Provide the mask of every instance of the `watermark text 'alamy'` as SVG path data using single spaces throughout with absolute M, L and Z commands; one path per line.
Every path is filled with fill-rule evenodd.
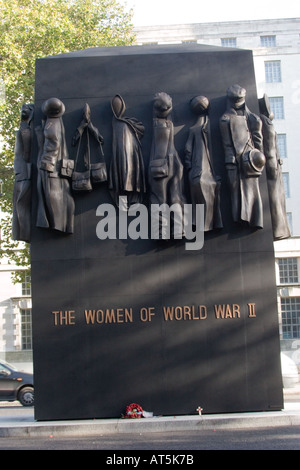
M 179 239 L 194 240 L 185 243 L 185 250 L 200 250 L 204 244 L 204 204 L 196 204 L 193 209 L 191 204 L 184 204 L 183 206 L 177 203 L 171 205 L 163 204 L 150 204 L 150 214 L 147 205 L 137 203 L 132 205 L 128 208 L 126 196 L 121 196 L 119 199 L 118 218 L 116 209 L 113 204 L 105 203 L 98 206 L 95 214 L 102 219 L 97 223 L 96 230 L 96 235 L 100 240 L 109 239 L 151 239 L 155 240 L 162 239 L 166 240 L 171 239 Z

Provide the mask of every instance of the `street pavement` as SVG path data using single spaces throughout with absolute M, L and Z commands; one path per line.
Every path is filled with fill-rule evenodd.
M 22 407 L 16 402 L 12 403 L 4 402 L 0 403 L 0 437 L 24 438 L 28 437 L 37 438 L 45 438 L 51 436 L 67 438 L 84 437 L 99 435 L 116 435 L 149 433 L 188 432 L 196 432 L 200 430 L 210 431 L 219 430 L 237 430 L 274 428 L 278 427 L 287 428 L 294 426 L 299 430 L 300 422 L 300 383 L 295 387 L 284 390 L 284 409 L 280 411 L 275 411 L 220 414 L 205 415 L 156 417 L 136 419 L 100 419 L 57 421 L 35 421 L 33 408 Z
M 275 426 L 262 428 L 225 429 L 215 429 L 192 431 L 182 431 L 97 434 L 90 436 L 57 436 L 52 434 L 47 437 L 14 437 L 0 438 L 0 451 L 19 450 L 94 450 L 98 451 L 96 457 L 97 465 L 120 463 L 125 464 L 127 459 L 127 463 L 134 467 L 138 466 L 143 468 L 148 465 L 167 464 L 195 464 L 199 469 L 203 461 L 203 451 L 220 450 L 224 451 L 233 450 L 300 450 L 300 426 Z M 218 453 L 212 453 L 213 462 L 219 457 Z M 247 454 L 247 465 L 250 464 L 249 458 L 252 454 Z M 278 463 L 278 453 L 274 453 L 277 465 Z M 255 463 L 257 466 L 257 459 L 254 454 Z M 51 465 L 48 456 L 47 464 Z M 53 464 L 57 465 L 57 457 Z M 270 455 L 267 462 L 270 463 Z

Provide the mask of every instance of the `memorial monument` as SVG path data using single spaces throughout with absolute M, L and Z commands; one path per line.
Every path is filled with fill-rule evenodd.
M 33 339 L 35 386 L 35 416 L 37 420 L 79 419 L 120 417 L 131 402 L 156 415 L 194 414 L 199 406 L 207 413 L 279 410 L 283 407 L 272 225 L 263 149 L 255 145 L 253 136 L 262 136 L 251 51 L 196 45 L 94 48 L 36 60 L 34 126 L 46 130 L 49 117 L 45 103 L 61 102 L 59 116 L 52 117 L 54 129 L 59 128 L 60 143 L 66 142 L 67 151 L 59 154 L 65 159 L 76 162 L 77 147 L 71 145 L 75 130 L 90 129 L 103 153 L 102 165 L 107 171 L 99 184 L 92 184 L 89 191 L 74 191 L 74 170 L 71 163 L 58 164 L 54 178 L 47 167 L 47 185 L 58 178 L 67 195 L 74 224 L 41 226 L 36 223 L 39 207 L 40 154 L 36 138 L 31 152 L 32 174 L 32 217 L 31 236 Z M 177 210 L 186 212 L 187 220 L 178 231 L 166 231 L 167 236 L 158 236 L 152 229 L 152 206 L 162 212 L 165 203 L 161 226 L 176 224 Z M 190 101 L 200 96 L 200 113 L 195 125 L 195 114 Z M 228 154 L 228 130 L 235 132 L 234 146 Z M 242 202 L 251 199 L 246 218 L 241 210 Z M 198 210 L 198 219 L 189 219 L 189 208 Z M 236 109 L 237 95 L 241 95 L 242 112 Z M 210 213 L 210 222 L 204 225 L 205 210 Z M 198 134 L 191 146 L 191 134 Z M 90 152 L 90 158 L 96 158 L 90 146 Z M 254 132 L 249 127 L 249 120 L 254 125 Z M 229 99 L 235 102 L 228 109 Z M 244 147 L 247 143 L 247 161 Z

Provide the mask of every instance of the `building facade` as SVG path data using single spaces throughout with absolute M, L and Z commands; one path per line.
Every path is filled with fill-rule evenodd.
M 24 283 L 12 283 L 12 277 L 13 273 L 20 268 L 8 262 L 8 260 L 3 256 L 0 260 L 0 360 L 4 360 L 25 371 L 32 372 L 32 340 L 31 317 L 31 289 L 30 278 L 27 278 Z
M 276 278 L 278 294 L 278 305 L 281 345 L 281 350 L 290 357 L 300 366 L 300 203 L 300 186 L 298 180 L 300 176 L 300 162 L 299 153 L 300 143 L 299 120 L 298 116 L 300 101 L 300 18 L 287 19 L 183 24 L 179 25 L 153 26 L 139 27 L 135 29 L 137 45 L 196 43 L 217 46 L 251 49 L 253 53 L 258 98 L 268 95 L 274 116 L 274 126 L 277 134 L 281 160 L 286 199 L 286 209 L 292 237 L 286 240 L 282 240 L 274 242 Z

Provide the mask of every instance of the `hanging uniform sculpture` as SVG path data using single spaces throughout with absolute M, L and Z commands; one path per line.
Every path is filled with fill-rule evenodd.
M 13 210 L 12 231 L 13 239 L 21 241 L 29 242 L 31 237 L 31 202 L 32 192 L 31 169 L 32 129 L 32 123 L 34 111 L 34 105 L 30 104 L 23 104 L 21 111 L 21 121 L 19 130 L 17 131 L 14 156 L 14 166 L 15 178 L 13 194 Z
M 231 195 L 232 214 L 234 222 L 245 222 L 254 228 L 263 228 L 263 209 L 259 186 L 259 178 L 265 165 L 265 157 L 263 151 L 262 123 L 260 118 L 249 110 L 245 102 L 246 90 L 238 85 L 234 85 L 227 89 L 228 106 L 220 121 L 220 127 L 223 143 L 225 155 L 225 162 Z
M 150 204 L 167 204 L 170 208 L 173 204 L 178 210 L 178 218 L 182 215 L 183 208 L 185 201 L 183 194 L 183 166 L 174 144 L 174 128 L 173 123 L 169 116 L 172 110 L 172 99 L 166 92 L 161 92 L 154 95 L 153 116 L 153 133 L 149 167 Z M 157 229 L 161 232 L 156 234 L 157 238 L 165 238 L 170 232 L 164 233 L 166 226 L 166 220 L 164 220 L 164 214 L 162 214 Z M 174 224 L 173 237 L 182 236 L 183 232 L 183 228 L 182 224 Z
M 115 95 L 111 102 L 111 106 L 113 114 L 112 123 L 113 132 L 112 143 L 112 158 L 109 175 L 109 188 L 113 199 L 116 205 L 119 206 L 119 197 L 127 196 L 127 205 L 122 205 L 122 209 L 128 209 L 132 204 L 143 202 L 146 191 L 146 183 L 143 156 L 142 154 L 141 139 L 144 134 L 144 125 L 135 118 L 124 117 L 124 113 L 126 108 L 123 98 L 119 95 Z
M 65 173 L 64 168 L 72 167 L 73 161 L 69 160 L 65 137 L 65 131 L 62 116 L 65 110 L 64 104 L 58 98 L 50 98 L 43 103 L 42 110 L 47 119 L 40 127 L 36 128 L 37 137 L 39 144 L 37 189 L 38 195 L 37 227 L 49 228 L 68 233 L 73 233 L 74 229 L 74 214 L 75 204 L 70 189 L 69 175 L 71 175 L 72 171 L 68 172 L 68 177 L 64 176 Z
M 209 231 L 214 229 L 223 227 L 220 209 L 220 180 L 215 174 L 211 158 L 210 141 L 210 129 L 208 113 L 209 107 L 209 99 L 203 96 L 197 96 L 190 101 L 192 111 L 198 116 L 197 122 L 190 128 L 188 137 L 185 148 L 185 166 L 188 171 L 190 192 L 193 208 L 193 224 L 196 225 L 195 216 L 195 208 L 196 204 L 204 204 L 204 231 Z
M 277 137 L 273 123 L 273 114 L 271 111 L 269 101 L 267 95 L 263 95 L 265 96 L 259 100 L 260 115 L 262 122 L 263 141 L 264 153 L 266 157 L 266 172 L 269 198 L 274 240 L 284 239 L 290 237 L 290 232 L 287 219 L 285 199 L 285 195 L 282 176 L 282 172 L 281 168 L 282 164 L 277 144 Z

